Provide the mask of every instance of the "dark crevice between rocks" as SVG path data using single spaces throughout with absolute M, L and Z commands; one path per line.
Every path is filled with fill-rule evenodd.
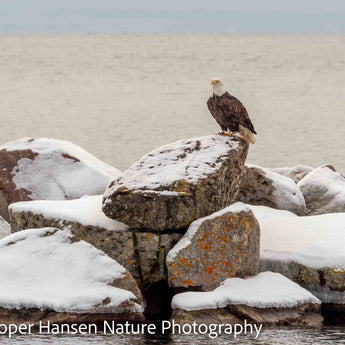
M 160 241 L 156 250 L 156 254 L 154 259 L 151 264 L 147 275 L 144 277 L 142 269 L 138 239 L 134 231 L 132 235 L 136 266 L 139 278 L 139 285 L 145 301 L 145 309 L 144 313 L 147 323 L 154 323 L 158 326 L 161 324 L 161 320 L 168 320 L 172 315 L 171 303 L 174 293 L 173 289 L 169 287 L 167 278 L 168 276 L 167 267 L 165 263 L 165 259 L 167 254 L 165 246 L 163 246 Z M 153 282 L 154 275 L 157 270 L 159 270 L 160 262 L 161 258 L 163 253 L 164 277 L 165 279 L 158 282 Z
M 132 234 L 133 244 L 135 260 L 137 270 L 139 278 L 139 287 L 142 289 L 144 285 L 144 282 L 142 270 L 140 256 L 140 251 L 138 245 L 138 240 L 136 234 L 137 233 L 133 231 Z
M 151 284 L 149 288 L 145 290 L 142 290 L 143 295 L 146 302 L 146 307 L 144 313 L 147 323 L 154 323 L 158 325 L 160 324 L 161 320 L 169 320 L 172 314 L 171 303 L 174 292 L 172 288 L 168 284 L 167 280 L 163 280 L 156 283 Z
M 321 308 L 321 313 L 324 318 L 324 325 L 329 326 L 341 325 L 345 325 L 345 317 L 344 306 L 343 304 L 331 303 L 322 303 Z

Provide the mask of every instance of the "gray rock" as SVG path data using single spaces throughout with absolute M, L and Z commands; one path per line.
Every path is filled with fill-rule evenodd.
M 344 309 L 345 301 L 345 271 L 331 267 L 325 267 L 318 269 L 306 266 L 293 261 L 289 262 L 270 259 L 260 259 L 259 271 L 263 272 L 268 270 L 274 272 L 280 273 L 298 284 L 309 291 L 315 296 L 325 303 L 333 303 L 342 304 Z
M 258 270 L 260 238 L 260 230 L 259 225 L 251 209 L 239 207 L 235 210 L 231 206 L 223 210 L 215 213 L 207 217 L 199 219 L 191 224 L 185 235 L 169 253 L 166 260 L 169 276 L 169 284 L 174 287 L 178 287 L 198 289 L 205 291 L 213 290 L 221 282 L 230 277 L 243 277 L 256 274 Z
M 9 223 L 0 216 L 0 239 L 7 236 L 11 233 L 11 228 Z
M 307 211 L 308 215 L 315 215 L 329 213 L 345 212 L 345 177 L 335 170 L 334 166 L 328 165 L 324 165 L 314 170 L 305 176 L 298 184 L 298 186 L 302 192 L 306 201 Z
M 236 195 L 238 190 L 248 150 L 248 145 L 246 141 L 238 137 L 228 137 L 217 135 L 213 135 L 199 138 L 182 140 L 159 148 L 146 155 L 124 172 L 122 176 L 113 181 L 104 194 L 103 212 L 109 217 L 129 225 L 132 229 L 148 229 L 156 231 L 185 228 L 193 221 L 223 208 L 231 203 Z
M 298 215 L 305 215 L 306 211 L 306 207 L 303 194 L 291 178 L 273 172 L 269 169 L 262 168 L 254 165 L 247 164 L 242 178 L 240 189 L 236 197 L 236 201 L 240 201 L 249 204 L 267 206 L 273 208 L 291 211 L 292 212 Z
M 0 146 L 0 215 L 8 220 L 7 206 L 14 202 L 32 200 L 53 200 L 78 198 L 86 194 L 90 195 L 103 193 L 110 180 L 120 175 L 120 171 L 102 162 L 78 146 L 67 141 L 44 138 L 37 139 L 23 138 Z
M 277 168 L 269 169 L 273 172 L 291 178 L 296 184 L 309 173 L 315 168 L 309 166 L 299 164 L 293 167 L 289 167 Z
M 178 241 L 183 235 L 178 233 L 161 233 L 139 232 L 130 230 L 123 224 L 107 218 L 101 211 L 101 196 L 90 196 L 75 200 L 45 201 L 31 201 L 12 204 L 9 209 L 13 232 L 31 228 L 54 227 L 64 229 L 69 226 L 74 235 L 88 242 L 114 259 L 127 269 L 143 289 L 153 283 L 167 279 L 165 264 L 165 258 L 168 252 Z

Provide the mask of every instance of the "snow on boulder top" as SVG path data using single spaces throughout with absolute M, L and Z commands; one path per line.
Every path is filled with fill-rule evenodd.
M 114 313 L 123 312 L 124 305 L 128 305 L 127 311 L 142 312 L 142 307 L 135 302 L 138 298 L 131 292 L 111 285 L 115 280 L 124 278 L 128 274 L 125 268 L 99 250 L 89 244 L 74 237 L 67 231 L 58 230 L 53 228 L 42 228 L 25 230 L 18 232 L 0 240 L 0 307 L 9 309 L 32 308 L 43 310 L 53 310 L 57 312 L 67 312 L 88 313 L 109 312 Z M 106 299 L 110 303 L 103 303 Z
M 85 226 L 93 226 L 116 231 L 128 229 L 128 225 L 109 218 L 102 212 L 102 195 L 96 195 L 94 196 L 85 196 L 81 198 L 72 200 L 39 200 L 14 203 L 9 206 L 9 211 L 12 215 L 17 213 L 30 212 L 34 214 L 40 214 L 46 218 L 59 219 L 63 222 L 77 222 Z
M 300 180 L 314 169 L 312 167 L 299 164 L 293 167 L 288 167 L 276 168 L 268 169 L 270 170 L 281 175 L 291 178 L 297 184 Z
M 231 140 L 229 137 L 218 135 L 213 135 L 202 137 L 182 140 L 162 146 L 147 154 L 125 171 L 125 172 L 116 182 L 112 188 L 117 189 L 123 187 L 129 190 L 136 189 L 156 189 L 163 186 L 168 186 L 177 181 L 183 180 L 189 182 L 194 182 L 206 177 L 221 166 L 223 162 L 229 159 L 229 149 L 235 149 L 239 148 L 239 141 Z M 112 194 L 112 189 L 109 189 L 106 194 Z
M 37 139 L 27 138 L 23 138 L 0 146 L 0 188 L 5 194 L 9 204 L 16 201 L 28 200 L 49 199 L 53 200 L 78 198 L 86 194 L 99 194 L 103 193 L 110 180 L 119 176 L 121 172 L 101 161 L 84 150 L 80 147 L 64 140 L 59 140 L 48 138 L 41 138 Z
M 300 304 L 312 303 L 317 304 L 322 303 L 309 292 L 287 278 L 277 273 L 268 272 L 264 272 L 255 276 L 244 279 L 238 278 L 228 278 L 218 287 L 212 291 L 208 292 L 189 292 L 177 294 L 173 297 L 172 304 L 172 309 L 182 309 L 187 311 L 209 309 L 224 308 L 229 305 L 239 304 L 253 307 L 264 308 L 275 308 L 294 307 Z
M 338 212 L 345 212 L 345 177 L 335 170 L 334 166 L 324 165 L 315 169 L 304 177 L 298 184 L 299 187 L 304 195 L 307 206 L 308 214 L 318 214 Z
M 305 214 L 305 201 L 302 193 L 294 181 L 290 178 L 273 172 L 269 169 L 264 168 L 256 166 L 257 165 L 247 164 L 248 168 L 257 168 L 262 170 L 268 179 L 272 180 L 272 184 L 274 188 L 273 194 L 274 194 L 280 209 L 288 210 L 293 209 L 296 204 L 300 212 L 295 212 L 298 214 L 300 213 Z
M 315 216 L 293 217 L 268 218 L 259 220 L 261 233 L 260 260 L 266 260 L 284 262 L 296 262 L 303 265 L 317 269 L 328 267 L 345 270 L 345 213 L 335 213 Z
M 236 209 L 240 209 L 242 208 L 245 210 L 249 209 L 253 211 L 256 218 L 259 222 L 264 219 L 269 218 L 293 217 L 299 217 L 294 213 L 286 210 L 282 210 L 271 208 L 266 206 L 262 206 L 246 204 L 241 202 L 236 202 L 229 207 L 232 212 L 236 212 Z

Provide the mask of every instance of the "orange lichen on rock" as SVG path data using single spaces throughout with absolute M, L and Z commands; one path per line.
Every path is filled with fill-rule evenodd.
M 259 225 L 251 210 L 242 210 L 238 212 L 225 211 L 220 217 L 219 214 L 215 217 L 209 216 L 203 221 L 199 223 L 197 229 L 193 228 L 193 232 L 190 238 L 189 244 L 180 248 L 171 261 L 167 260 L 167 264 L 169 275 L 175 278 L 171 285 L 177 287 L 186 287 L 191 286 L 198 287 L 204 291 L 214 290 L 224 280 L 231 277 L 242 277 L 257 274 L 258 270 L 260 239 L 260 232 Z

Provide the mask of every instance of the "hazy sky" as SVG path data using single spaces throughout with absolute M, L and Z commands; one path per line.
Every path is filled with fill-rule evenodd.
M 19 32 L 103 32 L 107 33 L 112 32 L 200 32 L 204 33 L 231 32 L 259 33 L 266 32 L 280 32 L 303 33 L 324 32 L 345 33 L 345 0 L 207 0 L 176 0 L 172 1 L 156 0 L 11 0 L 0 0 L 0 32 L 4 33 Z

